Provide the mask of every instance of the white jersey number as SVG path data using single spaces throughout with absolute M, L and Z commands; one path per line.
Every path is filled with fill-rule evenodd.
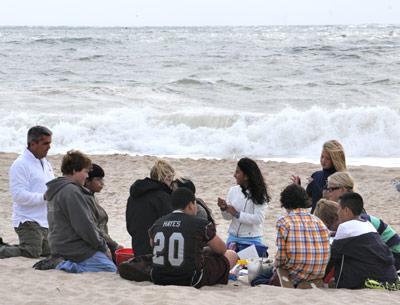
M 153 251 L 153 263 L 156 264 L 160 265 L 164 265 L 164 257 L 160 255 L 159 257 L 158 254 L 158 253 L 162 251 L 164 249 L 165 239 L 164 234 L 161 232 L 157 232 L 154 238 L 154 243 L 155 245 Z
M 183 263 L 184 257 L 184 240 L 183 235 L 179 232 L 174 232 L 170 237 L 168 241 L 168 260 L 171 265 L 175 267 L 179 266 Z M 153 264 L 164 265 L 164 256 L 159 254 L 164 250 L 165 244 L 165 237 L 163 232 L 157 232 L 154 237 L 154 241 L 155 245 L 153 251 Z

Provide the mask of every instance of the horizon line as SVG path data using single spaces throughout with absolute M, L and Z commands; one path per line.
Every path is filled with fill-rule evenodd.
M 373 22 L 369 23 L 343 23 L 321 24 L 271 24 L 249 25 L 228 25 L 230 24 L 222 25 L 159 25 L 37 25 L 39 24 L 31 25 L 22 25 L 0 24 L 0 27 L 36 27 L 41 28 L 45 27 L 52 28 L 185 28 L 189 27 L 196 28 L 205 27 L 203 28 L 210 27 L 269 27 L 279 26 L 288 27 L 302 27 L 319 26 L 323 27 L 336 26 L 400 26 L 400 22 L 398 23 L 378 23 Z

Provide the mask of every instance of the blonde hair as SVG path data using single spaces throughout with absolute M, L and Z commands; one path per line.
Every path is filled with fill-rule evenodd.
M 328 229 L 332 231 L 334 229 L 333 226 L 337 220 L 339 218 L 338 217 L 337 213 L 339 208 L 339 204 L 333 201 L 332 201 L 325 199 L 320 199 L 317 203 L 314 213 L 315 216 L 322 220 Z
M 151 169 L 150 174 L 150 178 L 161 182 L 165 182 L 166 178 L 172 175 L 171 179 L 172 181 L 174 174 L 175 176 L 175 172 L 174 170 L 170 164 L 164 160 L 156 160 L 156 161 L 152 168 Z
M 354 191 L 355 185 L 354 186 L 354 181 L 350 174 L 347 172 L 336 172 L 328 177 L 328 184 L 332 183 L 333 184 L 338 187 L 343 187 L 349 190 L 350 190 Z
M 325 142 L 323 145 L 323 150 L 327 152 L 329 155 L 332 161 L 333 165 L 337 172 L 338 171 L 345 171 L 347 170 L 344 149 L 340 142 L 336 140 L 332 140 Z

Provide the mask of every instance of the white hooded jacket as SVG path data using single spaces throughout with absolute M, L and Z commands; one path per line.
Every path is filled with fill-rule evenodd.
M 227 220 L 232 220 L 228 230 L 228 233 L 236 237 L 259 237 L 263 235 L 263 226 L 267 204 L 265 203 L 261 205 L 255 204 L 250 198 L 246 198 L 242 191 L 241 187 L 238 184 L 237 186 L 231 187 L 228 193 L 227 198 L 227 203 L 233 206 L 240 214 L 239 218 L 234 217 L 229 213 L 223 210 L 222 214 L 223 218 Z

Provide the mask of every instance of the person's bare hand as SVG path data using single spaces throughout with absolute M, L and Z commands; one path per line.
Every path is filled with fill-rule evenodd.
M 237 210 L 231 205 L 227 205 L 226 209 L 226 213 L 227 212 L 233 216 L 235 216 L 237 212 Z
M 301 185 L 301 181 L 300 177 L 296 175 L 292 175 L 291 178 L 292 183 L 299 185 Z
M 225 211 L 228 205 L 227 204 L 225 200 L 219 197 L 218 196 L 217 203 L 217 204 L 222 211 Z

